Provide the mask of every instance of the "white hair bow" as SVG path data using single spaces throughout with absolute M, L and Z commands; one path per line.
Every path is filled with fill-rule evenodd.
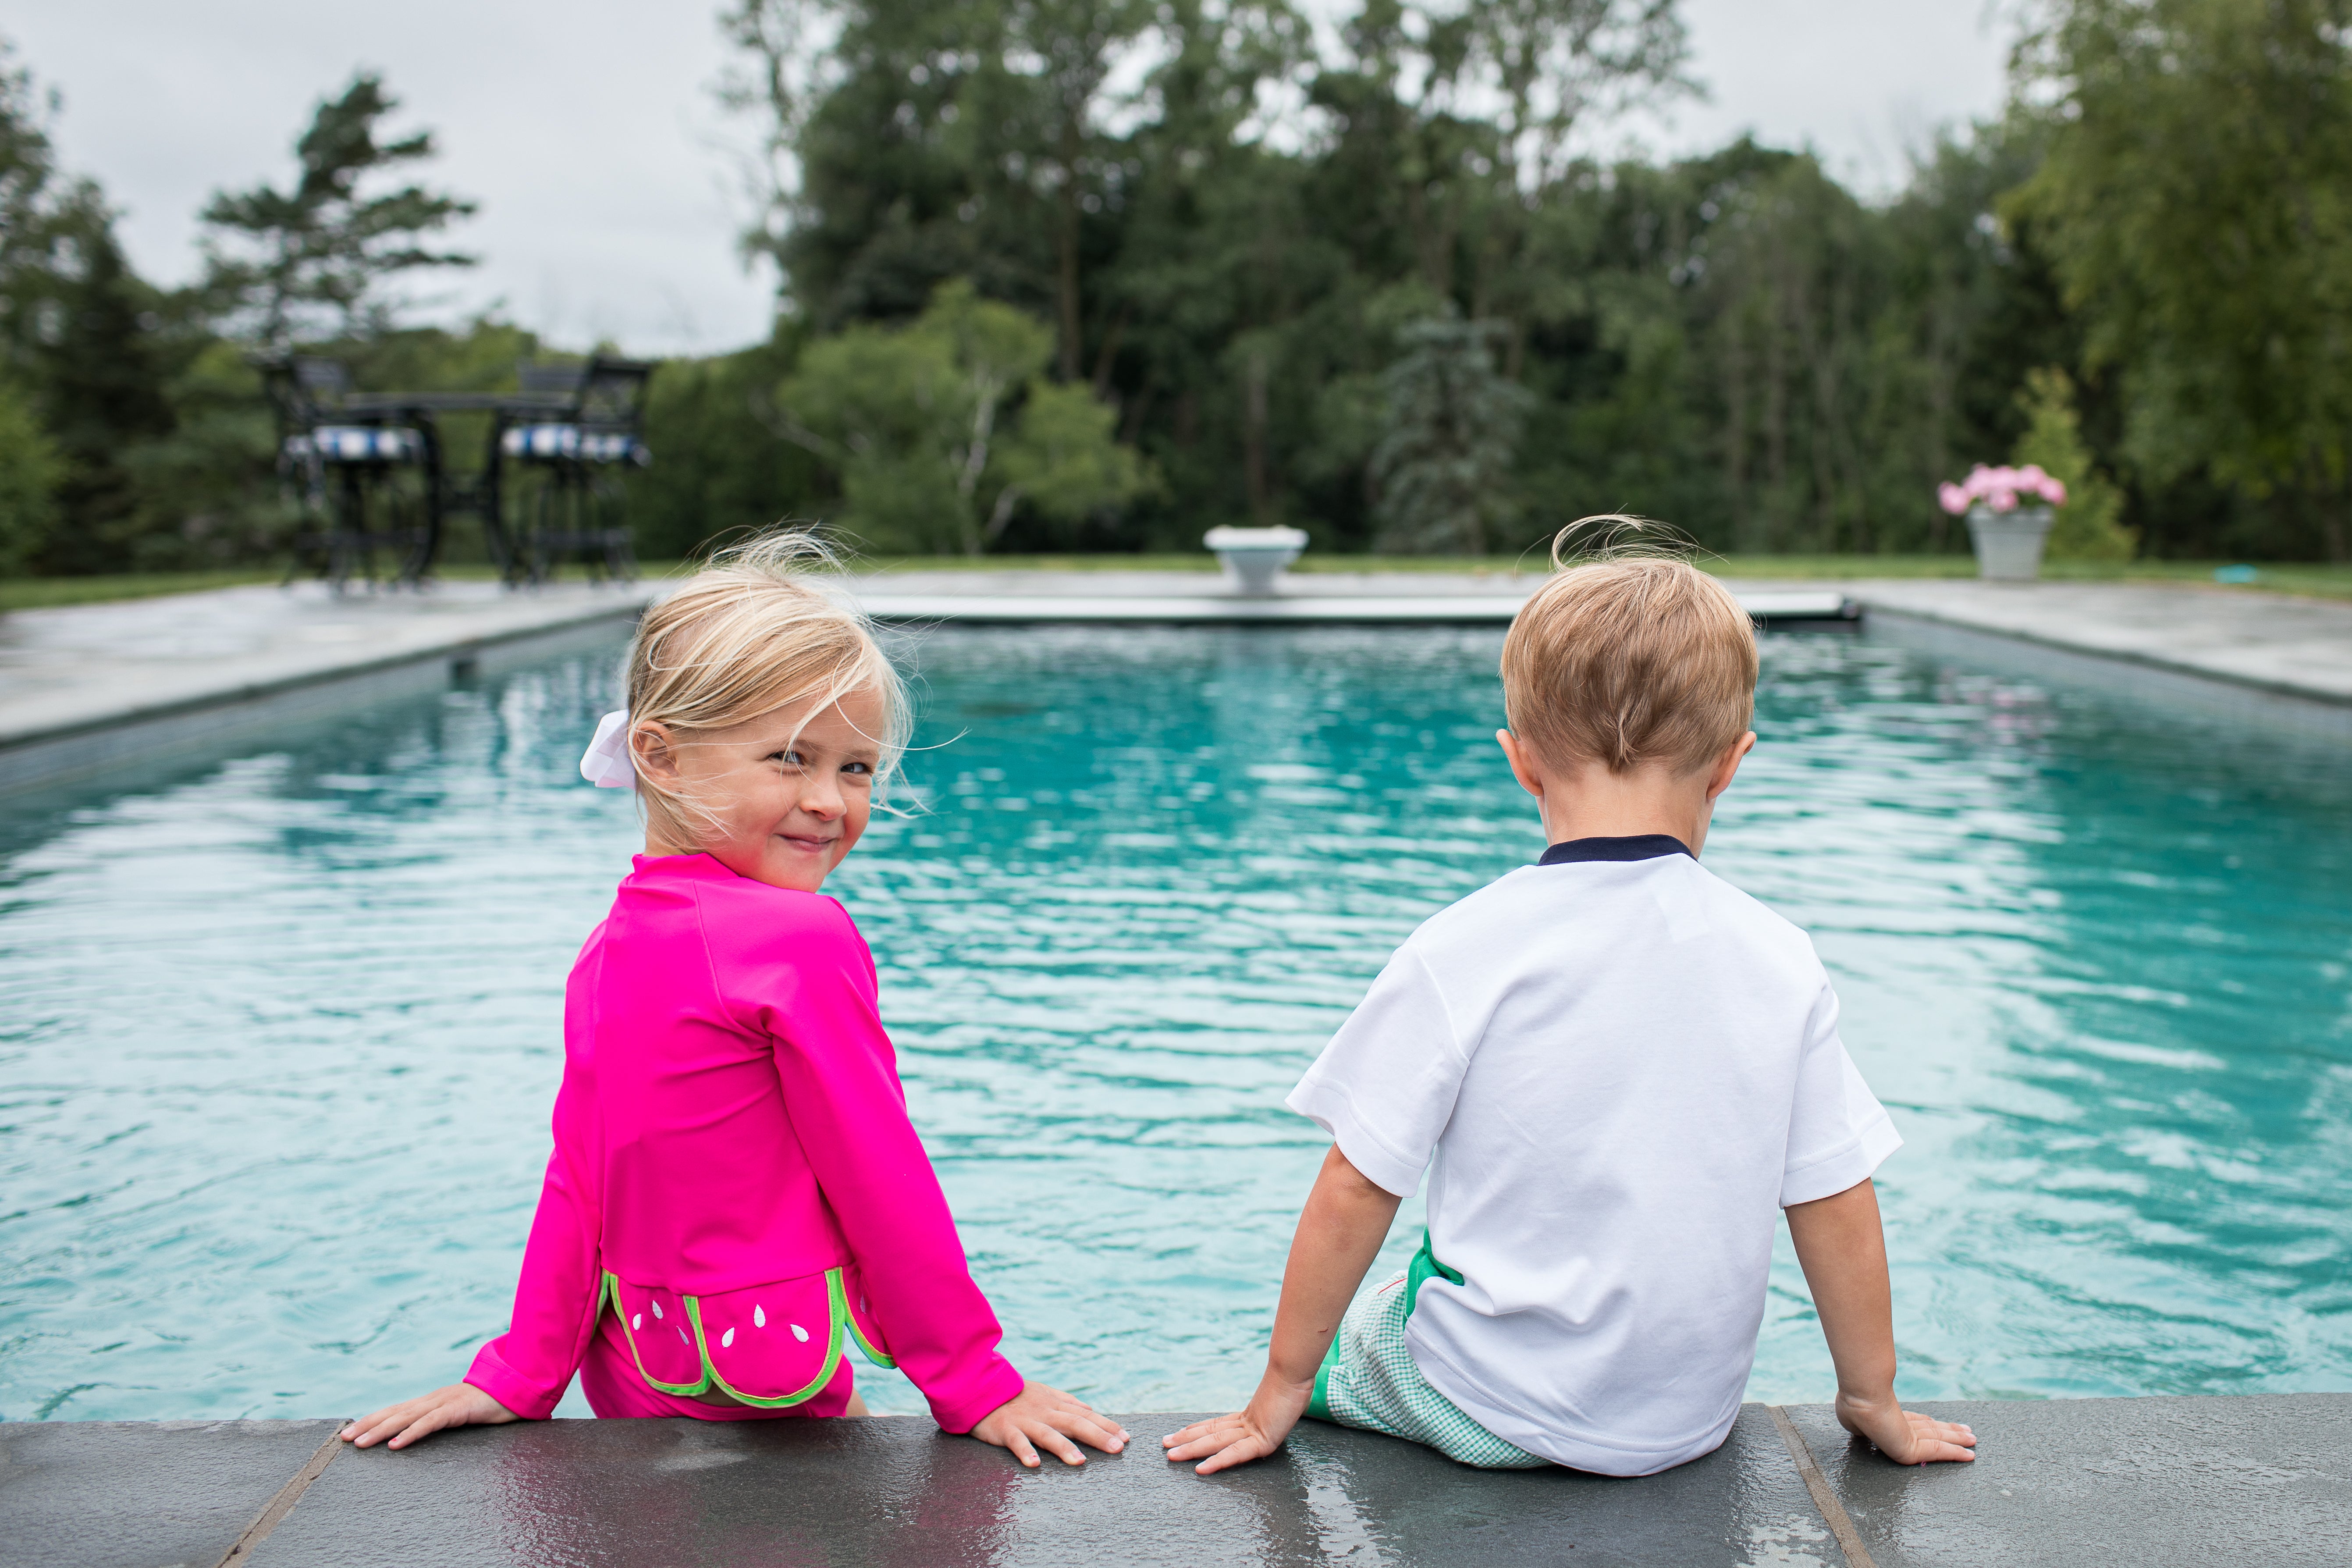
M 633 788 L 637 782 L 629 743 L 629 717 L 625 710 L 604 714 L 579 765 L 583 777 L 601 788 Z

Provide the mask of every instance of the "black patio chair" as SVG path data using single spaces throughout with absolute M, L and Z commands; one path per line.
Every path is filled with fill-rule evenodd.
M 434 544 L 431 488 L 436 479 L 428 433 L 373 416 L 346 414 L 340 406 L 351 388 L 348 368 L 338 360 L 310 356 L 289 356 L 259 362 L 267 389 L 280 421 L 278 471 L 294 491 L 305 526 L 295 535 L 287 584 L 309 568 L 341 595 L 356 575 L 369 583 L 416 584 L 429 566 Z M 390 557 L 392 571 L 379 574 L 379 551 Z
M 645 394 L 654 363 L 596 356 L 583 365 L 521 364 L 518 369 L 522 392 L 563 395 L 573 401 L 559 416 L 509 426 L 500 436 L 500 457 L 541 476 L 531 493 L 518 495 L 521 521 L 509 581 L 549 582 L 565 559 L 576 560 L 593 578 L 628 583 L 638 576 L 623 477 L 629 468 L 649 465 L 651 455 L 642 437 Z

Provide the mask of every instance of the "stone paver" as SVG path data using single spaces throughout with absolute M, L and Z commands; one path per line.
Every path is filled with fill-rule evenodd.
M 593 620 L 632 615 L 660 588 L 654 583 L 604 588 L 571 584 L 516 595 L 488 583 L 440 584 L 425 592 L 333 596 L 313 583 L 285 589 L 258 585 L 127 602 L 17 611 L 0 617 L 0 747 L 38 737 L 100 728 L 188 707 L 236 701 L 296 684 L 335 679 L 429 656 L 450 654 Z
M 139 760 L 390 696 L 505 645 L 520 649 L 560 630 L 617 626 L 663 588 L 658 583 L 608 589 L 574 584 L 515 595 L 488 584 L 446 584 L 421 594 L 331 596 L 317 585 L 240 588 L 133 602 L 16 612 L 0 618 L 0 789 L 23 788 L 108 772 Z M 2326 708 L 2319 728 L 2352 733 L 2352 605 L 2231 592 L 2116 584 L 1872 581 L 1843 584 L 1733 583 L 1759 618 L 1830 616 L 1849 595 L 1877 617 L 1947 635 L 1982 637 L 2189 679 L 2189 697 L 2253 689 L 2300 708 L 2308 699 Z M 1540 578 L 1533 574 L 1302 574 L 1286 580 L 1281 599 L 1249 601 L 1225 593 L 1214 572 L 887 572 L 852 584 L 877 614 L 901 620 L 1506 622 Z
M 1021 1568 L 1029 1564 L 1385 1564 L 1391 1568 L 1520 1568 L 1549 1563 L 1633 1568 L 1834 1568 L 1849 1563 L 1765 1406 L 1748 1405 L 1718 1453 L 1656 1477 L 1622 1481 L 1563 1471 L 1475 1472 L 1397 1440 L 1307 1422 L 1276 1458 L 1207 1479 L 1161 1459 L 1156 1438 L 1190 1416 L 1125 1416 L 1139 1442 L 1128 1455 L 1027 1473 L 1003 1453 L 908 1417 L 828 1422 L 558 1421 L 446 1433 L 406 1452 L 341 1450 L 249 1556 L 261 1568 L 385 1562 L 647 1568 L 674 1564 L 806 1563 L 838 1568 Z M 1785 1407 L 1862 1550 L 1879 1568 L 2210 1568 L 2213 1563 L 2342 1564 L 2352 1540 L 2352 1394 L 1940 1403 L 1922 1407 L 1976 1427 L 1977 1463 L 1904 1469 L 1848 1438 L 1822 1405 Z M 326 1422 L 29 1423 L 0 1427 L 0 1563 L 72 1568 L 185 1563 L 211 1568 L 332 1428 Z
M 1969 1423 L 1979 1435 L 1979 1459 L 1971 1465 L 1907 1468 L 1891 1465 L 1839 1428 L 1825 1405 L 1788 1410 L 1878 1568 L 2083 1568 L 2109 1564 L 2340 1568 L 2352 1559 L 2352 1394 L 2221 1397 L 2158 1397 L 1934 1404 L 1918 1406 L 1941 1418 Z
M 360 1558 L 460 1565 L 557 1563 L 592 1568 L 691 1563 L 813 1563 L 845 1568 L 1016 1568 L 1031 1564 L 1427 1564 L 1431 1568 L 1525 1568 L 1532 1563 L 1710 1568 L 1770 1563 L 1833 1564 L 1840 1559 L 1765 1410 L 1749 1406 L 1723 1451 L 1663 1476 L 1630 1483 L 1564 1472 L 1475 1472 L 1400 1440 L 1307 1423 L 1278 1458 L 1206 1479 L 1161 1458 L 1157 1439 L 1192 1416 L 1123 1416 L 1138 1441 L 1127 1455 L 1026 1473 L 1000 1450 L 942 1435 L 920 1418 L 815 1423 L 565 1422 L 450 1433 L 404 1453 L 343 1453 L 252 1557 L 257 1568 L 339 1568 Z
M 333 1420 L 131 1423 L 10 1423 L 0 1426 L 0 1563 L 15 1568 L 162 1568 L 168 1563 L 213 1568 L 336 1426 Z
M 1860 582 L 1847 585 L 1868 612 L 1901 615 L 2297 696 L 2352 705 L 2352 604 L 2238 591 L 2113 584 L 1995 584 L 1964 581 Z

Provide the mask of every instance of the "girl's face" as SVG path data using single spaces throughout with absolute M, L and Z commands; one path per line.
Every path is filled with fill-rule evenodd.
M 708 853 L 740 876 L 781 888 L 815 892 L 861 836 L 869 818 L 884 713 L 880 697 L 870 690 L 852 693 L 819 710 L 820 698 L 781 709 L 738 726 L 681 738 L 658 722 L 643 725 L 631 736 L 637 767 L 650 784 L 702 807 L 688 819 L 697 824 L 697 843 L 658 843 L 656 830 L 648 827 L 647 854 Z

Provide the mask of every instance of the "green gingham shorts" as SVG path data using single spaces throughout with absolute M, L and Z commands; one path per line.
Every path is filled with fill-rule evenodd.
M 1427 1446 L 1461 1463 L 1481 1468 L 1537 1468 L 1551 1463 L 1494 1436 L 1427 1384 L 1405 1345 L 1405 1328 L 1422 1281 L 1432 1275 L 1451 1273 L 1433 1261 L 1426 1241 L 1412 1269 L 1363 1290 L 1350 1305 L 1318 1373 L 1307 1416 L 1400 1437 Z

